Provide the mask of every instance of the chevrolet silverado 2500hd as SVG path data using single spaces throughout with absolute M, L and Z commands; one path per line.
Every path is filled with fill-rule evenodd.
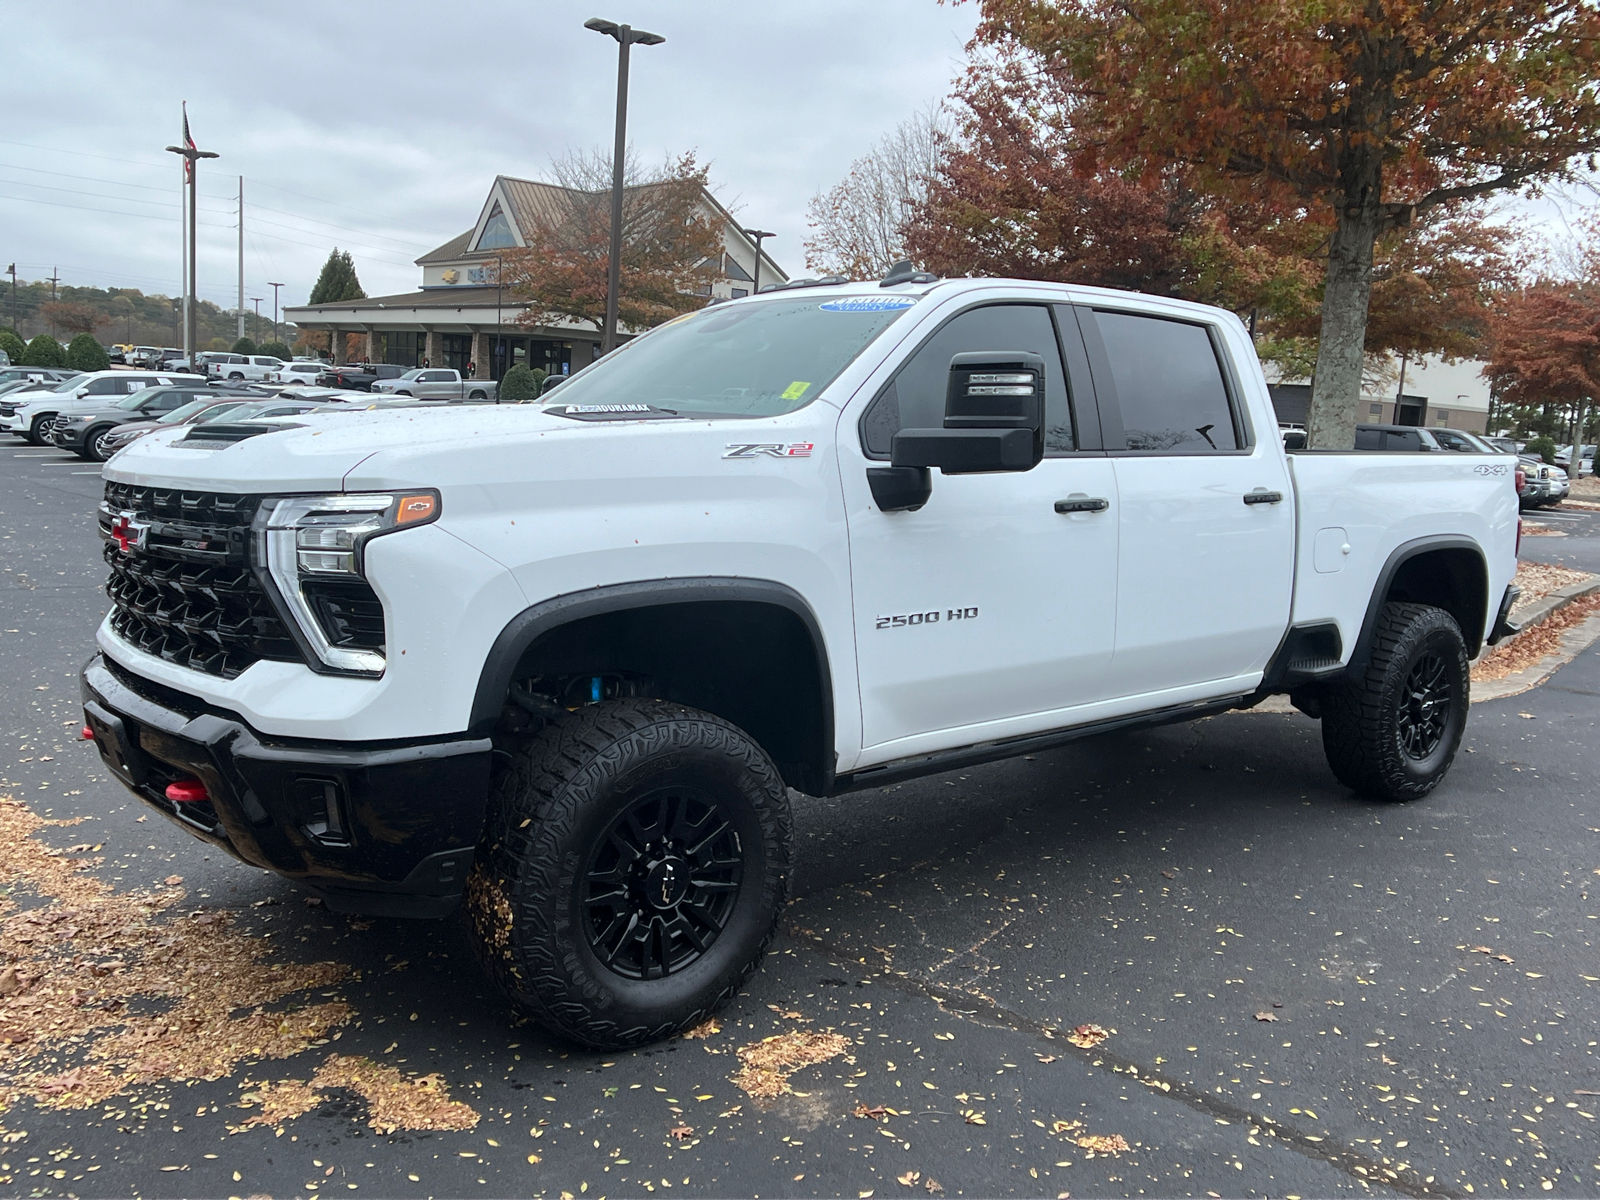
M 1347 786 L 1378 801 L 1423 797 L 1448 771 L 1468 714 L 1468 659 L 1507 632 L 1518 529 L 1513 456 L 1284 451 L 1249 334 L 1229 312 L 1150 296 L 1008 280 L 942 281 L 903 270 L 881 283 L 788 287 L 714 306 L 661 326 L 572 377 L 551 404 L 378 411 L 152 432 L 109 461 L 100 515 L 112 605 L 82 679 L 87 724 L 109 769 L 147 803 L 213 846 L 294 879 L 342 910 L 439 917 L 463 902 L 483 962 L 518 1008 L 589 1045 L 633 1044 L 690 1027 L 734 992 L 760 959 L 786 895 L 792 853 L 787 788 L 823 796 L 1054 746 L 1099 731 L 1199 717 L 1285 693 L 1321 723 L 1328 765 Z

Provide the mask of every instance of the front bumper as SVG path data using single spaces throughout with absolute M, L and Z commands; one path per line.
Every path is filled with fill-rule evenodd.
M 8 417 L 0 416 L 0 429 L 12 432 L 20 432 L 24 433 L 28 431 L 27 420 L 20 415 L 13 415 Z
M 390 916 L 441 917 L 457 907 L 481 831 L 487 797 L 492 749 L 490 740 L 463 738 L 404 744 L 357 744 L 269 738 L 198 698 L 135 675 L 98 654 L 83 668 L 82 685 L 85 719 L 107 768 L 143 801 L 197 837 L 253 865 L 301 882 L 336 910 Z M 208 801 L 176 803 L 165 798 L 168 783 L 196 778 L 205 785 Z
M 83 446 L 83 437 L 87 427 L 68 426 L 64 428 L 58 427 L 53 429 L 48 437 L 51 443 L 60 449 L 76 451 Z

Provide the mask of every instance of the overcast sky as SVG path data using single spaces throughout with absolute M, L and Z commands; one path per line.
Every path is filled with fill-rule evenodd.
M 770 252 L 791 274 L 802 271 L 806 202 L 915 109 L 948 93 L 976 18 L 975 5 L 919 0 L 812 0 L 780 4 L 700 0 L 472 0 L 450 4 L 395 0 L 253 6 L 189 2 L 53 3 L 6 7 L 6 66 L 0 84 L 0 269 L 14 259 L 24 280 L 59 271 L 62 282 L 176 293 L 180 290 L 179 160 L 162 149 L 180 140 L 180 102 L 186 100 L 197 145 L 223 157 L 201 164 L 199 294 L 231 308 L 238 291 L 234 193 L 243 174 L 246 199 L 245 288 L 271 312 L 270 280 L 283 281 L 282 303 L 302 304 L 333 245 L 351 250 L 365 290 L 373 295 L 411 290 L 421 281 L 415 257 L 471 227 L 495 174 L 542 178 L 553 155 L 612 142 L 617 43 L 581 27 L 596 14 L 664 34 L 666 44 L 633 50 L 629 140 L 645 163 L 692 149 L 711 165 L 713 185 L 740 220 L 778 232 Z

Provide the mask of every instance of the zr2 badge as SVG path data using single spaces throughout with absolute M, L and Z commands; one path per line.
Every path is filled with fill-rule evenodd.
M 763 457 L 771 457 L 780 459 L 809 458 L 814 448 L 814 442 L 781 444 L 774 443 L 758 444 L 728 444 L 722 458 L 727 459 L 751 459 Z

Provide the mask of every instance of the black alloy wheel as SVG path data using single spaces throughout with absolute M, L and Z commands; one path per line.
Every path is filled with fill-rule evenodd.
M 724 929 L 743 879 L 742 847 L 728 814 L 716 797 L 692 788 L 679 787 L 645 795 L 619 814 L 606 832 L 589 863 L 582 901 L 585 931 L 591 949 L 610 970 L 631 979 L 659 978 L 685 969 L 708 952 Z
M 1470 677 L 1465 643 L 1455 619 L 1441 608 L 1413 603 L 1389 602 L 1379 612 L 1367 664 L 1323 691 L 1321 708 L 1324 749 L 1330 768 L 1340 781 L 1358 793 L 1383 801 L 1417 800 L 1432 791 L 1448 772 L 1464 731 L 1470 700 Z
M 486 970 L 515 1008 L 552 1031 L 589 1046 L 614 1048 L 657 1040 L 694 1027 L 739 990 L 761 959 L 785 902 L 792 851 L 792 829 L 786 788 L 768 754 L 746 732 L 710 713 L 655 699 L 620 699 L 586 706 L 499 750 L 484 829 L 465 894 L 471 943 Z

